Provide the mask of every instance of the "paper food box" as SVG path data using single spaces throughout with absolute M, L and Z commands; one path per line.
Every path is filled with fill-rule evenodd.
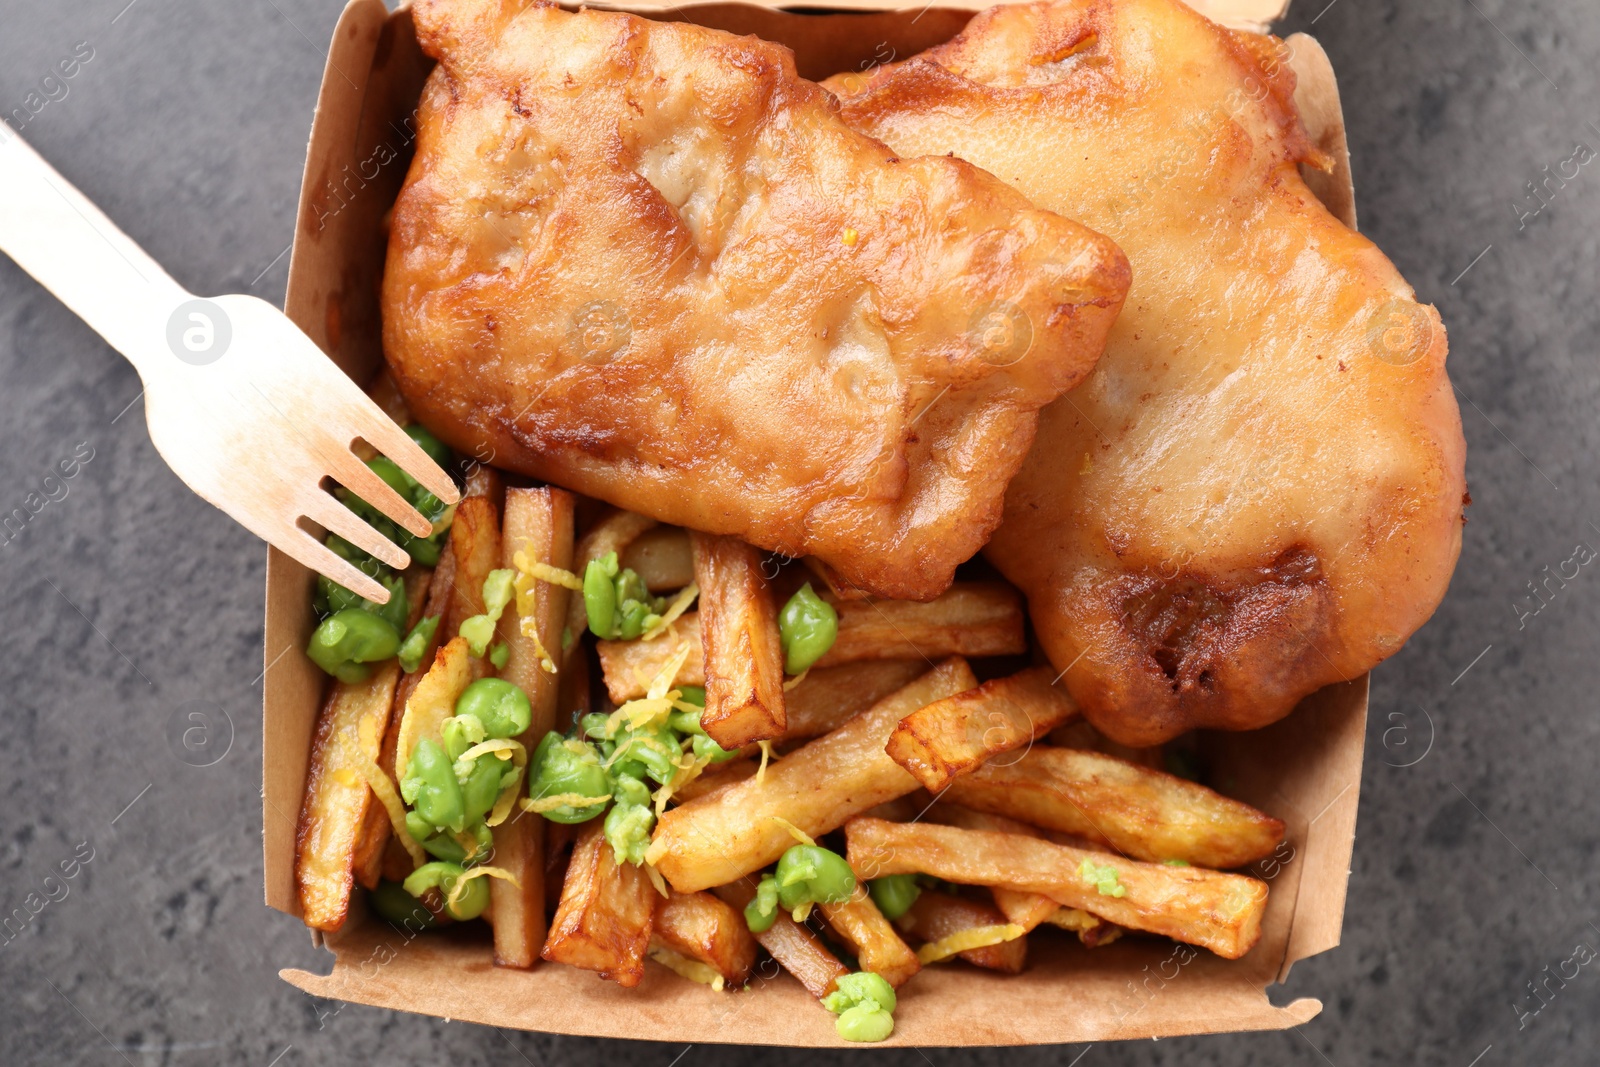
M 1287 838 L 1276 854 L 1251 869 L 1271 886 L 1260 943 L 1237 962 L 1160 940 L 1131 937 L 1089 952 L 1068 936 L 1039 938 L 1024 974 L 1007 977 L 963 965 L 925 968 L 901 1000 L 890 1045 L 963 1046 L 1068 1043 L 1294 1027 L 1319 1014 L 1321 1002 L 1307 997 L 1277 1008 L 1266 988 L 1285 979 L 1294 962 L 1338 945 L 1355 828 L 1368 694 L 1366 677 L 1316 692 L 1286 719 L 1256 732 L 1205 735 L 1213 781 L 1226 792 L 1286 821 Z M 770 964 L 744 991 L 715 992 L 651 963 L 640 986 L 625 990 L 584 970 L 547 963 L 529 971 L 497 968 L 481 922 L 409 938 L 356 906 L 345 927 L 325 940 L 335 959 L 328 975 L 285 969 L 285 980 L 319 997 L 533 1031 L 679 1042 L 839 1046 L 834 1021 L 797 982 Z M 383 222 L 401 187 L 411 156 L 419 94 L 432 63 L 418 48 L 409 11 L 388 12 L 381 0 L 352 0 L 337 23 L 311 135 L 287 294 L 287 312 L 348 375 L 365 385 L 382 362 L 378 295 L 386 244 Z M 325 677 L 304 655 L 275 652 L 305 646 L 314 623 L 311 572 L 272 550 L 266 588 L 263 805 L 266 903 L 290 915 L 300 914 L 295 882 L 296 825 Z M 792 47 L 800 75 L 819 80 L 834 72 L 865 69 L 891 53 L 902 58 L 954 36 L 982 3 L 935 9 L 883 0 L 842 0 L 834 12 L 798 14 L 754 3 L 622 8 L 765 38 Z M 1313 189 L 1339 218 L 1355 223 L 1338 92 L 1324 52 L 1303 34 L 1290 40 L 1299 105 L 1312 139 L 1338 163 L 1331 175 L 1309 174 Z M 1262 32 L 1281 14 L 1286 0 L 1191 0 L 1204 13 L 1233 28 Z

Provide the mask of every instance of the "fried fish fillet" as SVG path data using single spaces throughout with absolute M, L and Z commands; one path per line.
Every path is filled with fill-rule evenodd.
M 932 599 L 999 524 L 1004 490 L 1032 439 L 1039 409 L 1089 373 L 1128 288 L 1128 264 L 1110 240 L 1040 209 L 1000 181 L 952 158 L 902 158 L 841 122 L 832 96 L 797 76 L 787 48 L 691 25 L 503 0 L 423 0 L 414 9 L 420 42 L 439 62 L 420 103 L 417 154 L 394 212 L 383 295 L 385 350 L 396 381 L 419 417 L 457 448 L 661 520 L 828 562 L 847 581 L 883 597 Z
M 1309 141 L 1293 101 L 1295 82 L 1284 43 L 1217 27 L 1175 0 L 1067 0 L 996 8 L 977 16 L 960 37 L 896 67 L 831 81 L 847 121 L 905 154 L 953 152 L 1008 181 L 1042 207 L 1067 213 L 1115 239 L 1128 254 L 1136 280 L 1100 364 L 1084 384 L 1045 410 L 1032 452 L 1008 491 L 1004 521 L 985 553 L 1027 593 L 1039 638 L 1093 725 L 1124 745 L 1152 745 L 1194 727 L 1248 729 L 1274 721 L 1323 684 L 1357 676 L 1398 650 L 1440 602 L 1459 553 L 1464 499 L 1464 440 L 1447 372 L 1444 327 L 1376 247 L 1334 218 L 1309 191 L 1296 165 L 1330 163 Z

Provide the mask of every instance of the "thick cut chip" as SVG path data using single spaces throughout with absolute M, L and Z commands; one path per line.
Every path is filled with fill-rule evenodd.
M 413 9 L 420 46 L 439 61 L 419 104 L 417 153 L 394 212 L 383 294 L 384 349 L 398 385 L 421 419 L 451 444 L 505 466 L 680 526 L 739 537 L 762 548 L 826 560 L 846 582 L 878 595 L 924 600 L 939 593 L 998 524 L 1004 490 L 1033 437 L 1038 411 L 1090 371 L 1129 284 L 1127 261 L 1111 242 L 1063 217 L 1036 209 L 1002 181 L 949 157 L 903 158 L 839 121 L 833 97 L 795 74 L 792 52 L 776 44 L 684 23 L 497 0 L 424 0 Z
M 669 950 L 710 967 L 730 986 L 738 986 L 748 978 L 757 956 L 757 942 L 749 930 L 743 914 L 715 895 L 704 892 L 690 894 L 671 893 L 658 902 L 654 926 L 654 937 Z
M 594 971 L 626 988 L 636 986 L 643 976 L 645 956 L 651 939 L 657 896 L 644 867 L 628 863 L 615 864 L 612 846 L 605 840 L 602 821 L 597 819 L 584 825 L 574 846 L 560 900 L 542 953 L 543 959 Z
M 929 663 L 921 659 L 867 660 L 834 667 L 812 668 L 794 688 L 785 694 L 786 721 L 785 739 L 808 738 L 827 733 L 840 726 L 884 697 L 926 672 Z
M 1268 893 L 1267 884 L 1254 878 L 1193 867 L 1152 864 L 1069 847 L 1021 835 L 918 823 L 895 823 L 864 817 L 846 823 L 848 860 L 859 876 L 871 879 L 899 873 L 922 873 L 960 884 L 995 886 L 1048 896 L 1064 906 L 1084 910 L 1129 928 L 1144 930 L 1205 947 L 1230 960 L 1244 955 L 1257 942 Z
M 634 539 L 622 553 L 620 559 L 621 566 L 634 570 L 652 593 L 661 593 L 679 590 L 695 581 L 693 556 L 687 531 L 676 527 L 656 527 L 645 532 Z
M 955 655 L 967 657 L 1014 655 L 1027 651 L 1022 600 L 1011 586 L 997 582 L 965 582 L 956 584 L 932 602 L 888 601 L 845 601 L 837 603 L 838 631 L 834 644 L 813 669 L 874 660 L 905 659 L 921 661 L 925 667 L 940 658 Z M 676 653 L 678 640 L 689 641 L 693 649 L 676 674 L 676 686 L 705 684 L 700 614 L 688 612 L 672 625 L 677 640 L 633 641 L 600 641 L 597 647 L 610 698 L 619 703 L 645 695 L 646 684 Z
M 1053 683 L 1057 673 L 1050 667 L 1034 667 L 1009 677 L 992 680 L 975 689 L 928 706 L 901 720 L 886 747 L 888 754 L 933 793 L 939 793 L 958 776 L 972 771 L 990 758 L 1032 744 L 1034 740 L 1078 714 L 1077 706 L 1062 686 Z
M 556 672 L 564 668 L 561 633 L 565 623 L 569 590 L 560 584 L 531 580 L 517 565 L 542 563 L 562 570 L 572 567 L 574 496 L 562 490 L 513 488 L 506 491 L 499 566 L 519 570 L 518 580 L 525 588 L 515 604 L 508 606 L 500 620 L 499 635 L 507 647 L 507 661 L 498 676 L 520 687 L 529 697 L 532 712 L 529 729 L 517 739 L 530 753 L 556 724 L 560 678 Z M 545 819 L 513 808 L 510 818 L 493 828 L 494 864 L 514 874 L 516 881 L 492 879 L 490 884 L 496 964 L 504 966 L 532 968 L 546 936 L 544 865 Z M 519 792 L 526 793 L 526 781 L 518 782 Z
M 857 958 L 858 969 L 878 974 L 895 987 L 901 986 L 922 968 L 916 953 L 902 939 L 871 898 L 866 888 L 858 883 L 849 900 L 836 904 L 822 904 L 818 906 L 832 931 L 847 945 Z
M 997 936 L 1014 932 L 1002 929 L 1011 924 L 1010 919 L 994 906 L 969 898 L 958 897 L 935 890 L 924 890 L 898 922 L 899 926 L 913 937 L 929 944 L 936 944 L 955 938 L 968 931 L 997 930 Z M 1023 971 L 1026 961 L 1027 939 L 1024 932 L 1005 940 L 956 952 L 959 958 L 982 968 L 1013 974 Z M 1059 909 L 1052 903 L 1051 913 Z
M 772 925 L 765 931 L 755 936 L 760 945 L 816 998 L 821 999 L 835 990 L 838 979 L 851 973 L 808 927 L 793 921 L 790 915 L 780 909 Z M 741 880 L 716 888 L 715 894 L 741 913 L 754 895 L 755 889 L 750 879 Z
M 1018 760 L 995 760 L 954 781 L 944 796 L 951 803 L 1104 842 L 1115 851 L 1150 862 L 1176 860 L 1216 869 L 1238 868 L 1270 855 L 1283 840 L 1284 823 L 1242 802 L 1221 795 L 1200 784 L 1099 753 L 1036 745 Z
M 917 782 L 882 751 L 898 719 L 931 702 L 977 684 L 966 661 L 953 657 L 826 736 L 818 738 L 769 765 L 759 780 L 751 777 L 665 812 L 658 823 L 646 858 L 682 893 L 728 883 L 776 861 L 793 842 L 790 826 L 816 838 L 834 829 L 854 815 L 917 789 Z
M 317 724 L 303 806 L 297 830 L 296 877 L 304 923 L 317 930 L 340 930 L 346 919 L 357 866 L 358 843 L 371 807 L 387 822 L 388 816 L 376 803 L 361 766 L 376 761 L 380 754 L 378 742 L 387 723 L 400 671 L 395 661 L 378 664 L 366 680 L 355 683 L 333 683 Z M 361 723 L 370 722 L 367 732 L 372 748 L 363 745 Z
M 785 728 L 783 651 L 772 591 L 761 572 L 763 553 L 737 538 L 692 532 L 691 537 L 695 574 L 699 589 L 702 665 L 705 676 L 705 710 L 700 719 L 705 732 L 723 748 L 732 750 L 757 741 L 781 737 Z
M 1196 727 L 1251 729 L 1278 719 L 1317 687 L 1359 675 L 1398 650 L 1439 604 L 1460 552 L 1465 448 L 1439 320 L 1376 247 L 1325 209 L 1298 169 L 1328 167 L 1344 154 L 1337 128 L 1313 144 L 1296 109 L 1291 65 L 1326 63 L 1309 37 L 1283 41 L 1221 29 L 1177 0 L 1064 0 L 994 7 L 974 18 L 959 37 L 897 66 L 831 80 L 847 121 L 907 155 L 951 152 L 1005 179 L 1043 208 L 1065 212 L 1117 240 L 1133 263 L 1135 283 L 1098 367 L 1082 386 L 1044 410 L 1036 443 L 1006 497 L 1005 519 L 985 553 L 1028 594 L 1040 641 L 1093 724 L 1124 745 L 1152 745 Z

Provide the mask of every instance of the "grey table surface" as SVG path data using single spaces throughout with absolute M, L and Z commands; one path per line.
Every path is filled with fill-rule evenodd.
M 1600 172 L 1553 184 L 1538 215 L 1527 186 L 1600 139 L 1600 10 L 1586 0 L 1301 0 L 1283 28 L 1315 32 L 1341 74 L 1362 225 L 1446 320 L 1467 438 L 1472 503 L 1459 570 L 1437 617 L 1376 674 L 1343 947 L 1300 964 L 1273 999 L 1318 996 L 1326 1010 L 1296 1032 L 1005 1051 L 881 1051 L 896 1063 L 1125 1064 L 1574 1064 L 1595 1062 L 1600 1036 L 1600 966 L 1578 966 L 1600 947 L 1595 808 L 1600 580 L 1590 565 L 1534 602 L 1528 585 L 1600 546 L 1596 257 Z M 312 1000 L 276 978 L 280 966 L 327 966 L 298 923 L 263 906 L 259 796 L 263 546 L 187 492 L 162 464 L 145 435 L 136 374 L 56 301 L 0 256 L 0 514 L 45 501 L 21 533 L 0 536 L 0 914 L 43 901 L 21 934 L 0 941 L 0 1062 L 64 1064 L 600 1063 L 617 1057 L 654 1066 L 843 1061 L 848 1052 L 785 1052 L 552 1038 Z M 281 302 L 305 141 L 338 2 L 325 0 L 208 3 L 159 0 L 2 1 L 0 5 L 0 112 L 20 114 L 26 137 L 189 287 L 200 292 L 244 291 Z M 209 748 L 198 758 L 173 741 L 195 708 L 210 708 Z M 86 59 L 68 82 L 40 85 L 61 58 Z M 75 476 L 47 480 L 64 459 Z

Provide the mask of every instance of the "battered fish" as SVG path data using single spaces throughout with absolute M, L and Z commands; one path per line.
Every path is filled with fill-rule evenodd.
M 1440 603 L 1459 552 L 1464 498 L 1464 440 L 1445 364 L 1445 330 L 1379 250 L 1333 217 L 1310 193 L 1296 165 L 1329 163 L 1309 142 L 1293 102 L 1294 79 L 1282 41 L 1223 30 L 1174 0 L 1069 0 L 996 8 L 977 16 L 958 39 L 872 77 L 834 79 L 847 121 L 905 154 L 953 152 L 1007 180 L 1041 207 L 1065 212 L 1115 239 L 1130 257 L 1136 281 L 1099 366 L 1083 385 L 1045 410 L 1033 451 L 1007 494 L 1005 520 L 986 553 L 1027 595 L 1041 642 L 1094 726 L 1124 745 L 1152 745 L 1194 727 L 1253 728 L 1277 720 L 1317 687 L 1359 675 L 1399 649 Z
M 1038 410 L 1089 373 L 1128 288 L 1127 262 L 1111 241 L 1032 205 L 1003 183 L 953 158 L 902 158 L 842 123 L 833 96 L 797 76 L 787 48 L 696 26 L 502 0 L 431 0 L 414 8 L 419 40 L 439 62 L 420 103 L 417 155 L 395 210 L 383 294 L 386 353 L 397 382 L 418 417 L 458 449 L 673 524 L 737 536 L 766 549 L 821 558 L 848 582 L 881 596 L 928 600 L 948 586 L 955 566 L 978 551 L 1000 520 L 1003 492 L 1034 436 Z

